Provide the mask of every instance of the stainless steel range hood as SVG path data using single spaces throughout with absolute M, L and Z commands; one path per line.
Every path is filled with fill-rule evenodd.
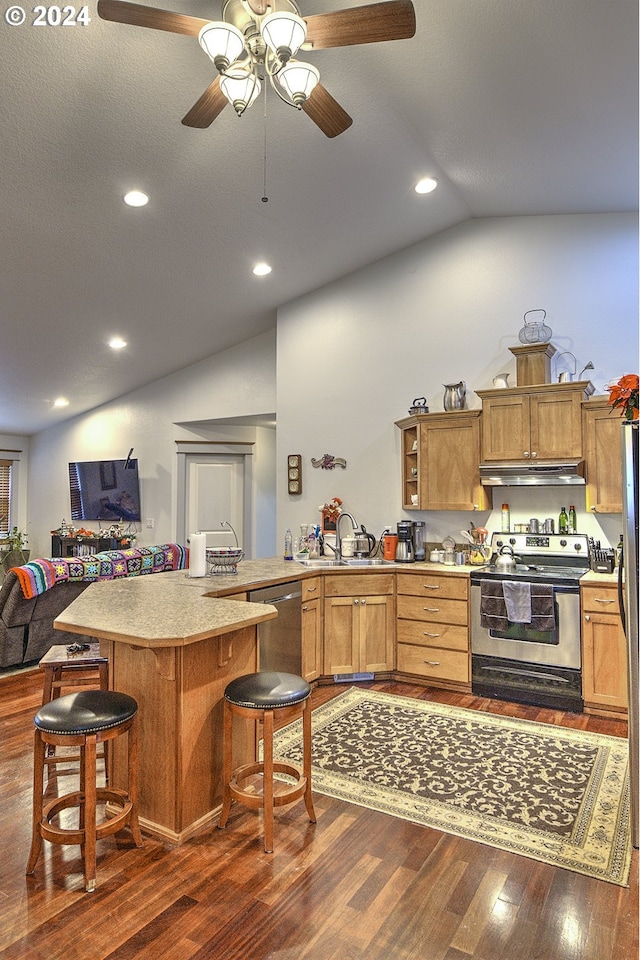
M 514 462 L 503 462 L 495 464 L 481 464 L 479 469 L 481 484 L 488 486 L 553 485 L 559 486 L 584 484 L 584 460 L 572 460 L 563 462 L 543 461 L 534 461 L 530 463 Z

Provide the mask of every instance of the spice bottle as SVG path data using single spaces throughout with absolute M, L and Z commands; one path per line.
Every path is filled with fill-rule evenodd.
M 510 511 L 508 503 L 503 503 L 501 511 L 501 531 L 504 533 L 508 533 L 510 530 Z

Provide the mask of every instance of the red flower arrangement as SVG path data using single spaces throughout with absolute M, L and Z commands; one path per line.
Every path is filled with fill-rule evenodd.
M 639 377 L 635 374 L 626 374 L 617 381 L 617 383 L 607 386 L 610 396 L 608 401 L 612 408 L 620 407 L 620 416 L 629 421 L 637 420 L 639 416 Z

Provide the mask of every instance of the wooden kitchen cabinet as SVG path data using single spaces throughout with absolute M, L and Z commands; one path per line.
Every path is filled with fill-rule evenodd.
M 395 611 L 394 574 L 361 575 L 325 576 L 324 625 L 324 675 L 338 675 L 362 673 L 387 673 L 393 670 Z
M 582 637 L 582 676 L 584 708 L 586 712 L 617 716 L 627 712 L 628 703 L 627 680 L 627 642 L 622 628 L 616 584 L 586 584 L 581 587 Z
M 397 422 L 402 435 L 403 509 L 438 510 L 482 510 L 491 508 L 488 495 L 480 482 L 478 467 L 480 458 L 481 430 L 481 410 L 462 410 L 413 416 Z
M 482 462 L 553 460 L 577 459 L 583 457 L 582 416 L 582 403 L 593 391 L 593 385 L 588 381 L 477 391 L 482 400 Z
M 582 404 L 585 467 L 586 475 L 586 509 L 596 513 L 622 513 L 622 480 L 621 419 L 617 410 L 612 410 L 608 396 L 590 399 Z
M 302 610 L 301 614 L 302 646 L 302 676 L 309 682 L 316 680 L 320 677 L 323 671 L 323 627 L 322 604 L 322 578 L 318 577 L 302 581 Z
M 470 690 L 469 599 L 469 581 L 467 577 L 434 573 L 411 573 L 397 574 L 397 599 L 396 650 L 397 674 L 407 674 L 427 680 L 431 683 L 463 690 Z

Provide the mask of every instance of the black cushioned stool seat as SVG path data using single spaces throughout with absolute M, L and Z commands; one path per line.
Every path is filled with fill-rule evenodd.
M 219 825 L 220 829 L 226 826 L 232 801 L 236 800 L 252 808 L 262 807 L 264 823 L 264 848 L 267 853 L 273 852 L 273 807 L 291 803 L 303 796 L 310 821 L 316 823 L 311 791 L 311 731 L 310 686 L 304 679 L 292 674 L 276 672 L 263 672 L 242 676 L 231 681 L 225 689 L 224 720 L 223 802 Z M 232 732 L 234 715 L 256 720 L 263 724 L 263 761 L 242 765 L 234 770 L 232 760 Z M 288 721 L 303 717 L 303 766 L 273 761 L 274 714 L 276 710 L 280 719 Z M 262 792 L 256 791 L 254 783 L 249 789 L 242 786 L 243 782 L 257 776 L 262 776 Z M 281 773 L 295 778 L 293 784 L 274 779 L 274 773 Z
M 96 841 L 113 834 L 129 824 L 136 847 L 143 845 L 137 814 L 138 706 L 133 698 L 123 693 L 99 690 L 83 690 L 53 699 L 41 707 L 35 715 L 32 842 L 26 873 L 33 874 L 42 846 L 42 838 L 58 844 L 80 844 L 82 850 L 86 891 L 95 890 L 96 864 Z M 44 803 L 44 772 L 47 746 L 79 746 L 80 770 L 79 789 Z M 128 733 L 128 790 L 99 788 L 96 784 L 96 745 L 116 738 Z M 62 810 L 75 807 L 79 810 L 77 828 L 61 827 L 51 822 Z M 114 815 L 97 823 L 96 802 L 115 805 L 118 809 Z

